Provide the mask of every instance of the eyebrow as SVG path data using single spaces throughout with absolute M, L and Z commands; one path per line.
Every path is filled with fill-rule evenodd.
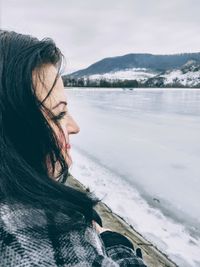
M 60 101 L 59 103 L 55 105 L 52 109 L 55 109 L 56 108 L 61 104 L 67 105 L 67 102 L 65 101 Z

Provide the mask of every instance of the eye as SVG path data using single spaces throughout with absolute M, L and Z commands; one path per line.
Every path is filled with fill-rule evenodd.
M 68 112 L 64 111 L 58 114 L 58 115 L 53 117 L 52 120 L 57 121 L 61 120 L 67 113 Z

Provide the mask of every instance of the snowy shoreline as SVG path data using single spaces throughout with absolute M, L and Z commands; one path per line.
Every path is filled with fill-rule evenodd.
M 167 255 L 163 254 L 159 249 L 150 242 L 148 241 L 138 232 L 122 218 L 120 217 L 111 210 L 105 203 L 101 202 L 97 205 L 96 209 L 102 218 L 104 227 L 121 233 L 129 238 L 133 242 L 134 246 L 134 248 L 140 247 L 142 250 L 144 260 L 148 267 L 179 267 L 174 262 L 169 259 Z M 80 190 L 86 190 L 85 186 L 82 184 L 75 178 L 71 175 L 70 174 L 67 181 L 68 185 L 75 187 L 73 188 L 77 188 Z
M 174 221 L 165 215 L 159 210 L 150 206 L 140 194 L 137 190 L 132 187 L 119 177 L 109 171 L 98 164 L 93 160 L 83 155 L 78 151 L 74 149 L 72 154 L 73 156 L 74 162 L 70 171 L 73 176 L 77 178 L 79 182 L 90 188 L 90 190 L 96 194 L 98 198 L 102 199 L 105 204 L 116 214 L 122 218 L 147 240 L 166 255 L 179 266 L 184 267 L 200 267 L 199 258 L 200 238 L 191 236 L 184 225 Z M 149 265 L 153 267 L 158 265 Z

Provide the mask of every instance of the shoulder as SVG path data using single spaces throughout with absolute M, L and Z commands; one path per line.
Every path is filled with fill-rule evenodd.
M 96 255 L 103 255 L 104 253 L 102 243 L 95 231 L 90 227 L 83 224 L 77 224 L 75 228 L 69 230 L 66 226 L 66 231 L 64 231 L 64 225 L 68 223 L 69 217 L 58 212 L 52 222 L 43 210 L 33 208 L 29 208 L 22 205 L 17 204 L 13 206 L 2 204 L 0 204 L 0 234 L 1 238 L 0 247 L 0 261 L 3 265 L 2 266 L 32 266 L 31 263 L 35 266 L 57 266 L 59 261 L 65 264 L 78 264 L 83 261 L 88 264 L 92 264 L 95 259 Z M 60 225 L 62 229 L 60 232 Z M 18 262 L 22 262 L 19 265 Z

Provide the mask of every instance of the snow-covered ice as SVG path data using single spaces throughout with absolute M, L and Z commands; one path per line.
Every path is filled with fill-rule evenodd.
M 112 210 L 124 218 L 148 239 L 158 246 L 163 252 L 167 254 L 182 267 L 200 266 L 199 256 L 200 248 L 200 210 L 199 206 L 200 198 L 199 192 L 200 188 L 200 182 L 199 178 L 200 170 L 199 160 L 200 153 L 200 90 L 173 89 L 157 89 L 153 90 L 145 89 L 136 89 L 132 91 L 122 90 L 73 89 L 67 91 L 67 96 L 71 113 L 79 124 L 81 129 L 79 136 L 71 136 L 72 152 L 74 163 L 71 169 L 71 173 L 91 189 L 110 206 Z

